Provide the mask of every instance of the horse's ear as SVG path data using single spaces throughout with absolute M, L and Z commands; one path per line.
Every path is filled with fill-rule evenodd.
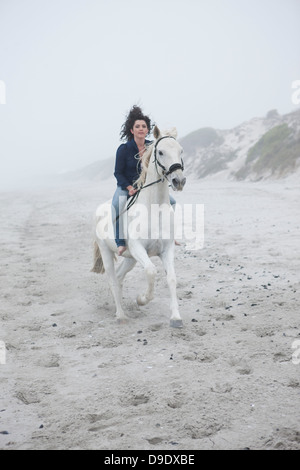
M 176 127 L 174 127 L 170 128 L 167 132 L 167 136 L 168 135 L 175 138 L 176 139 L 178 134 L 177 131 Z
M 156 140 L 157 139 L 161 136 L 161 133 L 158 127 L 155 125 L 153 132 L 153 134 Z

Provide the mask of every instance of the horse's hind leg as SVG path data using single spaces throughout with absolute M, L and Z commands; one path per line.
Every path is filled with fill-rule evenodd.
M 122 290 L 120 281 L 117 277 L 114 262 L 114 254 L 104 243 L 101 247 L 101 251 L 103 262 L 108 279 L 110 288 L 115 302 L 116 308 L 116 312 L 117 322 L 121 323 L 125 322 L 127 319 L 125 315 L 121 304 L 122 300 Z

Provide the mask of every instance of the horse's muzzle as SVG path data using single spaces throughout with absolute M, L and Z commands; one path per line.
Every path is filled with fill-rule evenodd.
M 181 191 L 183 188 L 186 182 L 186 178 L 184 177 L 180 177 L 177 175 L 173 177 L 171 181 L 173 189 L 177 191 Z

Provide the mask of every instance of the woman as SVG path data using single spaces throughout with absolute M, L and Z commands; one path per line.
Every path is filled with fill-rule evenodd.
M 122 219 L 119 215 L 125 210 L 127 198 L 134 195 L 136 191 L 133 186 L 134 182 L 138 179 L 141 169 L 141 164 L 140 160 L 146 149 L 146 145 L 152 143 L 145 138 L 150 134 L 152 128 L 150 118 L 144 114 L 139 106 L 133 106 L 128 115 L 125 122 L 122 127 L 120 135 L 122 140 L 126 139 L 126 143 L 121 144 L 117 150 L 114 175 L 117 180 L 117 188 L 114 194 L 112 201 L 113 216 L 115 233 L 115 239 L 118 249 L 118 255 L 121 256 L 126 249 L 126 243 L 124 237 Z M 171 198 L 171 204 L 175 204 L 175 200 Z
M 115 239 L 118 249 L 119 257 L 123 254 L 126 249 L 126 245 L 123 232 L 122 217 L 118 218 L 126 206 L 127 198 L 135 194 L 136 191 L 133 186 L 134 182 L 138 179 L 140 172 L 140 160 L 145 150 L 145 145 L 151 143 L 146 140 L 146 136 L 151 132 L 151 121 L 149 117 L 144 115 L 141 109 L 137 106 L 133 106 L 128 115 L 125 122 L 122 127 L 120 135 L 122 140 L 126 139 L 126 143 L 121 144 L 117 150 L 114 175 L 117 180 L 117 188 L 114 194 L 112 202 L 113 214 L 113 220 L 116 219 L 114 226 L 115 230 Z

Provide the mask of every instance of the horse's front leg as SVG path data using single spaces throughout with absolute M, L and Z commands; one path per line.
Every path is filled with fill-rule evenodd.
M 147 282 L 147 289 L 145 293 L 137 295 L 137 301 L 138 305 L 146 305 L 149 301 L 153 299 L 154 293 L 154 285 L 156 273 L 156 268 L 150 259 L 145 248 L 141 244 L 133 243 L 130 246 L 130 250 L 131 254 L 136 260 L 140 262 L 144 269 L 146 274 Z
M 183 325 L 181 317 L 179 312 L 177 296 L 176 289 L 176 277 L 174 265 L 174 248 L 173 244 L 161 254 L 161 259 L 163 263 L 164 268 L 166 272 L 168 285 L 169 287 L 171 300 L 170 304 L 171 314 L 170 322 L 170 326 L 176 328 L 182 328 Z

